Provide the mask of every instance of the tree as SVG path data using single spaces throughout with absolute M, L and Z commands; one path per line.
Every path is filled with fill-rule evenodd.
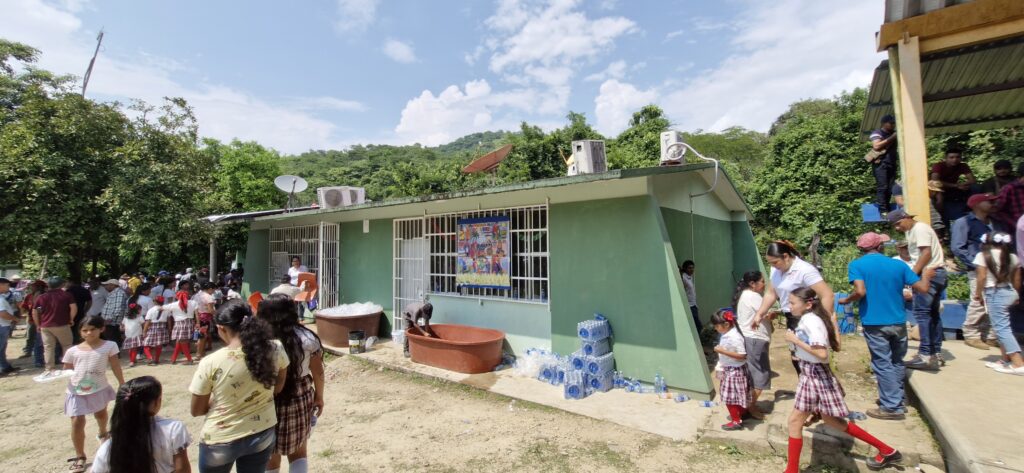
M 823 248 L 852 241 L 865 228 L 860 220 L 859 205 L 869 200 L 874 184 L 868 164 L 861 158 L 869 145 L 859 138 L 859 128 L 868 96 L 863 88 L 833 98 L 826 109 L 816 100 L 812 107 L 802 101 L 792 105 L 769 139 L 767 155 L 763 166 L 756 174 L 747 197 L 761 230 L 773 237 L 792 239 L 802 246 L 808 244 L 814 234 L 821 234 Z
M 613 142 L 609 143 L 608 160 L 610 169 L 621 169 L 657 166 L 660 161 L 660 134 L 669 129 L 670 124 L 662 109 L 654 105 L 647 105 L 632 115 L 628 128 L 621 133 Z

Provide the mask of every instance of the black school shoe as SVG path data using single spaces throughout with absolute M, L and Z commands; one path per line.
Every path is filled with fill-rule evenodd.
M 879 454 L 874 457 L 867 459 L 866 464 L 869 469 L 873 471 L 877 471 L 893 465 L 899 464 L 902 460 L 902 455 L 898 450 L 894 450 L 891 454 L 882 456 L 884 455 Z
M 883 408 L 879 407 L 879 408 L 868 409 L 866 412 L 867 416 L 878 419 L 885 420 L 904 420 L 906 416 L 903 412 L 895 412 L 887 410 Z

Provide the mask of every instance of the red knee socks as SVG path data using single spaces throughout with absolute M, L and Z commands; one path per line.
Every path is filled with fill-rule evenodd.
M 171 361 L 173 364 L 177 359 L 179 352 L 185 355 L 186 359 L 190 362 L 192 361 L 190 350 L 189 342 L 176 342 L 174 350 L 172 354 Z
M 149 347 L 145 347 L 145 353 L 147 357 L 152 361 L 159 363 L 162 351 L 162 347 L 157 346 L 155 347 Z
M 799 467 L 803 441 L 803 437 L 797 438 L 790 437 L 788 440 L 788 448 L 787 467 L 784 473 L 799 473 Z
M 133 348 L 128 350 L 128 354 L 130 363 L 135 363 L 137 358 L 137 349 Z
M 727 408 L 730 414 L 732 421 L 738 424 L 742 422 L 742 416 L 745 410 L 744 408 L 738 405 L 727 405 Z
M 880 454 L 884 456 L 891 455 L 894 451 L 894 449 L 871 435 L 859 427 L 853 422 L 848 422 L 846 432 L 850 435 L 878 449 Z

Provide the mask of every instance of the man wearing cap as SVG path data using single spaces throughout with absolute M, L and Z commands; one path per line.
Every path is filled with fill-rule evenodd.
M 122 332 L 120 327 L 123 319 L 127 311 L 128 294 L 122 289 L 118 280 L 112 279 L 103 282 L 104 289 L 108 292 L 101 315 L 105 322 L 104 335 L 105 340 L 114 342 L 120 347 L 123 342 Z
M 950 249 L 960 265 L 966 267 L 971 294 L 965 321 L 962 328 L 966 345 L 987 351 L 990 346 L 1000 346 L 990 332 L 990 327 L 984 304 L 976 300 L 976 267 L 973 263 L 975 256 L 980 252 L 982 243 L 981 238 L 992 231 L 1005 231 L 1004 225 L 990 218 L 996 196 L 989 194 L 975 194 L 969 198 L 967 204 L 971 212 L 953 222 Z
M 12 329 L 18 318 L 14 307 L 8 300 L 6 295 L 10 293 L 11 281 L 5 278 L 0 278 L 0 378 L 18 370 L 7 361 L 6 352 L 8 341 L 12 333 Z
M 892 190 L 897 176 L 898 160 L 896 141 L 895 118 L 891 115 L 884 115 L 881 120 L 880 128 L 873 131 L 870 135 L 870 140 L 874 151 L 883 153 L 871 163 L 873 175 L 876 181 L 876 204 L 880 212 L 884 214 L 889 210 L 890 200 L 892 196 Z
M 50 375 L 54 374 L 57 343 L 65 351 L 71 347 L 72 341 L 71 327 L 77 312 L 77 305 L 73 296 L 62 289 L 65 281 L 58 277 L 52 277 L 47 281 L 48 291 L 37 297 L 33 304 L 33 317 L 43 341 L 45 370 L 43 374 L 44 378 Z
M 920 343 L 918 355 L 904 363 L 906 367 L 912 369 L 938 370 L 942 362 L 941 349 L 943 333 L 939 312 L 939 296 L 947 285 L 947 275 L 944 266 L 944 255 L 939 238 L 929 225 L 916 221 L 913 215 L 908 214 L 905 209 L 898 209 L 887 214 L 887 220 L 896 230 L 905 232 L 910 253 L 914 263 L 913 272 L 921 277 L 928 271 L 929 287 L 927 292 L 915 294 L 913 298 L 913 312 L 920 331 Z
M 981 185 L 981 192 L 996 195 L 998 195 L 1002 188 L 1018 178 L 1013 172 L 1011 161 L 1004 159 L 1000 159 L 994 163 L 993 168 L 994 173 L 993 177 L 985 180 Z
M 879 408 L 867 410 L 867 416 L 886 420 L 901 420 L 905 418 L 905 390 L 904 381 L 905 369 L 903 359 L 907 351 L 906 313 L 904 307 L 903 290 L 905 286 L 910 286 L 919 293 L 927 293 L 930 287 L 926 277 L 922 279 L 906 264 L 880 254 L 882 245 L 891 239 L 886 235 L 869 231 L 858 238 L 857 245 L 864 255 L 850 263 L 848 267 L 848 278 L 854 288 L 849 296 L 838 301 L 843 304 L 859 301 L 859 312 L 864 335 L 871 357 L 871 365 L 877 379 L 880 404 Z

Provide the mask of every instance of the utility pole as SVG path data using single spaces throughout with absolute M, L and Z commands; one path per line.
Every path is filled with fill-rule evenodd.
M 82 90 L 82 96 L 85 96 L 86 89 L 89 82 L 96 58 L 100 49 L 104 35 L 102 28 L 97 37 L 97 45 L 93 56 L 90 61 L 86 72 L 84 76 Z

